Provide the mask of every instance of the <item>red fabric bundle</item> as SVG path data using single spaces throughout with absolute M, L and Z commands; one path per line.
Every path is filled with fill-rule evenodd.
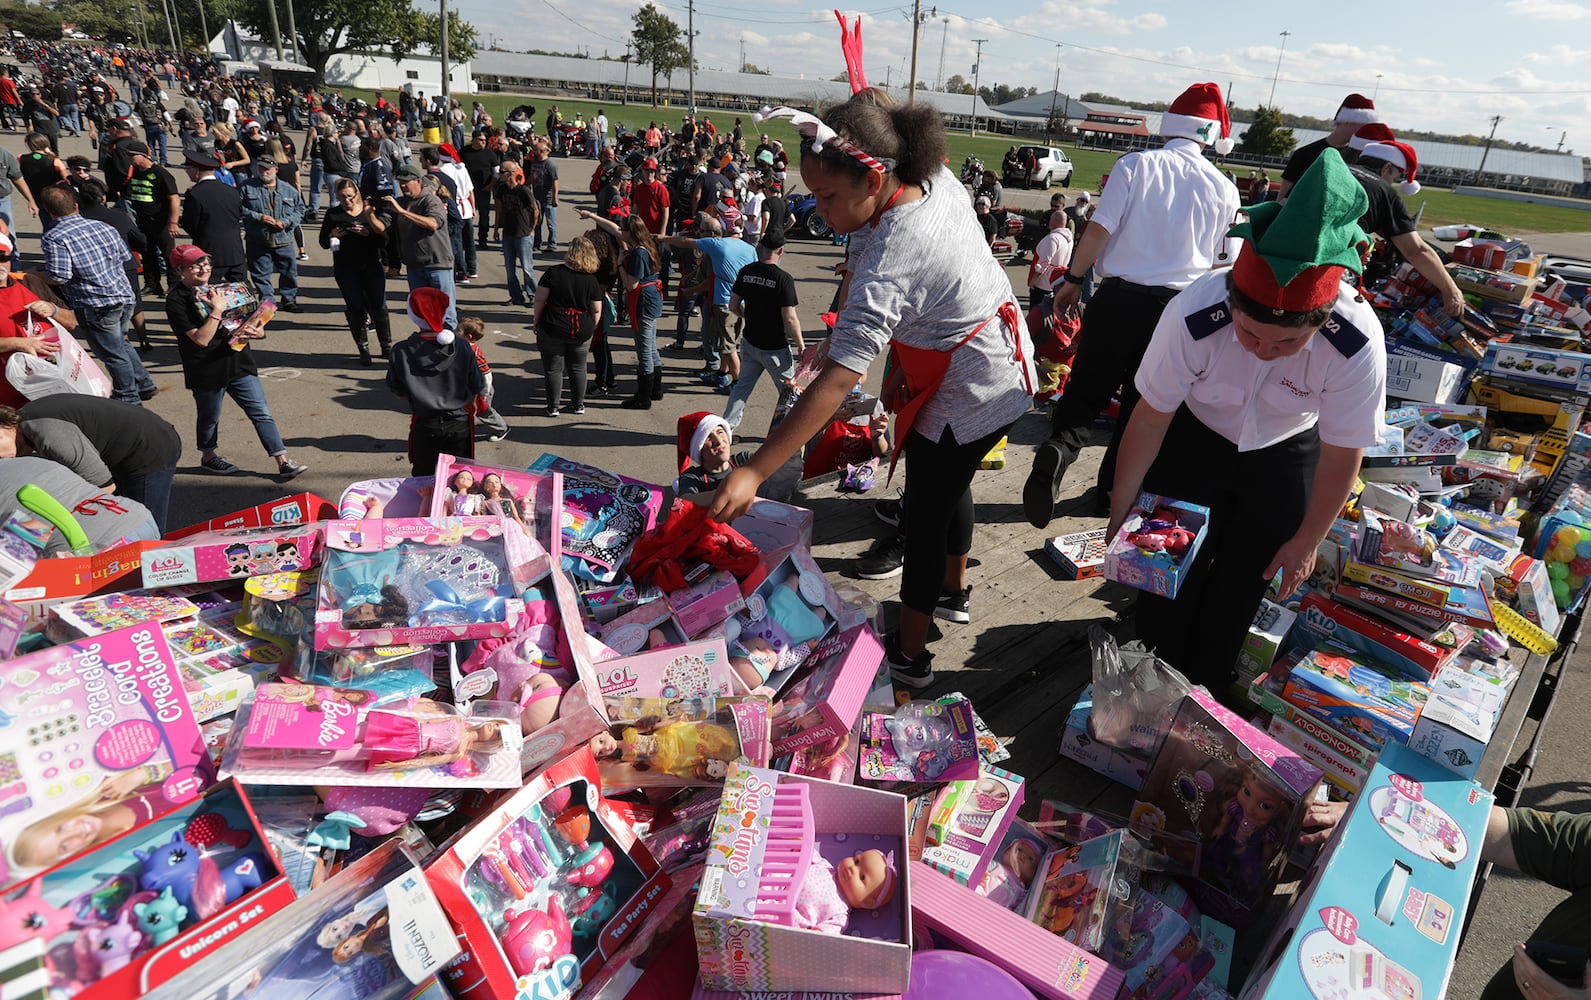
M 760 555 L 758 548 L 732 528 L 709 518 L 707 507 L 675 498 L 665 522 L 635 541 L 630 557 L 629 576 L 638 583 L 653 583 L 665 591 L 675 591 L 687 585 L 681 566 L 700 561 L 730 572 L 738 579 L 743 579 L 757 568 Z

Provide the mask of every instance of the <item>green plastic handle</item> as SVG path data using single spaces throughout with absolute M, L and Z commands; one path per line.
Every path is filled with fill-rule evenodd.
M 27 509 L 49 521 L 61 532 L 75 555 L 93 555 L 92 544 L 73 514 L 51 495 L 36 484 L 28 484 L 17 490 L 17 499 Z

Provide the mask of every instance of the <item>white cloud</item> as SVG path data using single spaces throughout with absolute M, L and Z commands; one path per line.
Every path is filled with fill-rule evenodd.
M 1520 16 L 1559 22 L 1584 20 L 1591 17 L 1591 7 L 1562 0 L 1510 0 L 1505 5 L 1505 15 Z

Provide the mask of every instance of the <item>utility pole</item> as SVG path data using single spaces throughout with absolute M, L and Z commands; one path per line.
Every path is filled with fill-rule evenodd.
M 1058 94 L 1061 47 L 1061 43 L 1056 43 L 1057 54 L 1056 59 L 1055 82 L 1052 92 L 1052 102 L 1049 115 L 1047 131 L 1053 138 L 1055 113 Z
M 921 0 L 914 0 L 912 15 L 912 40 L 910 60 L 909 87 L 907 104 L 914 103 L 916 90 L 919 41 L 919 32 L 924 16 L 921 10 Z
M 443 136 L 448 136 L 446 117 L 450 93 L 448 45 L 448 15 L 447 0 L 439 0 L 439 16 L 440 36 L 439 51 L 441 75 L 440 90 L 443 100 L 444 116 L 442 131 Z
M 627 41 L 624 59 L 625 63 L 625 77 L 623 99 L 621 103 L 627 106 L 628 100 L 628 80 L 631 57 L 631 51 L 632 43 Z
M 168 0 L 162 0 L 168 25 L 168 33 L 173 51 L 182 52 L 177 40 L 181 30 L 176 26 L 174 5 Z
M 1273 84 L 1268 102 L 1269 106 L 1274 107 L 1274 95 L 1281 66 L 1283 54 L 1285 50 L 1286 38 L 1290 35 L 1289 31 L 1283 30 L 1280 34 L 1282 40 L 1278 55 L 1278 59 L 1276 69 L 1273 75 Z
M 276 7 L 274 0 L 266 0 L 265 5 L 268 15 L 268 19 L 277 59 L 281 62 L 285 60 Z
M 210 41 L 204 9 L 204 4 L 203 0 L 197 0 L 197 5 L 206 54 L 208 54 Z
M 942 91 L 944 83 L 944 65 L 948 32 L 949 16 L 943 18 L 942 39 L 935 90 Z M 931 14 L 936 14 L 938 8 L 933 8 Z
M 1473 182 L 1479 185 L 1484 169 L 1495 135 L 1498 126 L 1503 119 L 1501 115 L 1493 115 L 1491 119 L 1491 131 L 1487 138 L 1480 163 L 1473 177 Z
M 743 32 L 739 38 L 740 55 L 739 68 L 737 72 L 744 73 L 746 64 L 744 53 L 745 46 Z
M 694 71 L 695 67 L 694 48 L 696 34 L 694 30 L 694 0 L 688 0 L 688 42 L 689 46 L 688 113 L 693 118 L 696 112 L 696 95 L 694 83 Z
M 303 63 L 297 36 L 294 6 L 294 0 L 285 0 L 287 16 L 287 24 L 290 47 L 293 55 L 293 62 L 301 64 Z M 202 0 L 199 1 L 202 11 Z
M 970 135 L 975 137 L 977 121 L 976 108 L 978 98 L 979 76 L 981 69 L 981 46 L 986 43 L 988 39 L 973 39 L 977 47 L 977 52 L 973 66 L 974 80 L 974 90 L 972 96 L 972 113 Z

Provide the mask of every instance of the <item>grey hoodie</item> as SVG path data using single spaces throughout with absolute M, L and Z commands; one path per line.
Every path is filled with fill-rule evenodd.
M 409 400 L 412 411 L 418 416 L 462 411 L 486 389 L 485 377 L 468 342 L 460 338 L 445 346 L 417 332 L 393 347 L 386 379 L 389 388 L 396 394 Z

